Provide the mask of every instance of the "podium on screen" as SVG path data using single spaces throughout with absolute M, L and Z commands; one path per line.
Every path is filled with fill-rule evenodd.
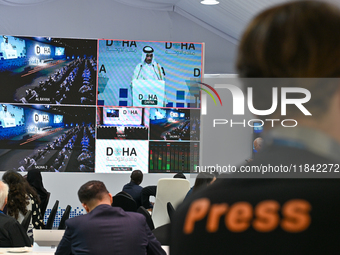
M 132 80 L 132 92 L 133 106 L 154 107 L 164 107 L 165 105 L 165 81 L 157 80 L 139 80 L 136 79 Z

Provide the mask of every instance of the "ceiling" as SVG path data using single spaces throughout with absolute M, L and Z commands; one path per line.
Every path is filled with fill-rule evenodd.
M 197 18 L 201 23 L 206 25 L 208 29 L 231 41 L 238 41 L 243 30 L 246 25 L 255 14 L 268 7 L 280 3 L 285 2 L 285 0 L 220 0 L 218 5 L 209 6 L 200 4 L 200 0 L 182 0 L 177 2 L 174 10 L 190 19 L 190 15 L 193 21 Z
M 233 43 L 237 44 L 244 28 L 254 15 L 267 8 L 274 5 L 290 1 L 291 0 L 219 0 L 219 5 L 202 5 L 199 0 L 107 0 L 137 8 L 142 8 L 157 11 L 172 11 L 177 13 L 198 24 Z M 58 0 L 0 0 L 0 5 L 20 6 L 39 5 Z M 327 0 L 339 5 L 340 4 L 340 0 Z
M 202 0 L 110 0 L 129 6 L 157 11 L 173 11 L 200 25 L 233 43 L 237 44 L 241 34 L 245 26 L 254 15 L 260 11 L 270 6 L 287 1 L 288 0 L 219 0 L 220 4 L 211 6 L 203 5 L 199 2 Z M 22 6 L 47 4 L 47 2 L 58 1 L 56 0 L 0 0 L 0 5 Z
M 271 6 L 289 1 L 287 0 L 219 0 L 219 5 L 206 5 L 200 4 L 201 0 L 114 0 L 117 2 L 127 5 L 140 8 L 145 8 L 154 10 L 173 11 L 204 27 L 225 39 L 233 43 L 237 44 L 245 26 L 257 13 Z
M 3 34 L 23 36 L 40 36 L 57 38 L 108 38 L 133 40 L 173 41 L 182 42 L 188 41 L 205 43 L 205 73 L 235 73 L 234 64 L 236 60 L 238 44 L 242 33 L 246 26 L 253 17 L 266 8 L 293 0 L 220 0 L 218 5 L 209 6 L 200 4 L 200 0 L 0 0 L 0 30 Z M 336 4 L 340 6 L 340 0 L 326 0 Z

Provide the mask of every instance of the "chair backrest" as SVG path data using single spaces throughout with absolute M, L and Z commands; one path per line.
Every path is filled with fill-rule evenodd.
M 41 214 L 41 215 L 44 219 L 45 211 L 46 213 L 46 208 L 47 208 L 51 193 L 49 192 L 48 191 L 46 200 L 44 204 L 40 204 Z
M 59 202 L 57 199 L 52 209 L 47 222 L 45 228 L 48 229 L 52 229 L 54 221 L 57 211 L 59 203 Z
M 167 211 L 167 203 L 170 202 L 175 209 L 182 202 L 190 188 L 190 183 L 187 179 L 171 178 L 163 178 L 158 181 L 155 202 L 153 210 L 151 217 L 156 228 L 165 224 L 169 223 L 170 221 Z
M 59 227 L 58 228 L 59 230 L 63 230 L 67 228 L 66 227 L 65 221 L 69 218 L 71 207 L 72 206 L 68 205 L 67 206 L 63 215 L 60 221 Z
M 175 210 L 171 203 L 172 202 L 168 202 L 167 205 L 167 209 L 168 215 L 170 219 L 170 222 L 174 221 L 173 220 L 173 216 L 175 212 Z
M 137 205 L 135 201 L 129 194 L 125 194 L 120 192 L 113 197 L 113 201 L 112 206 L 116 207 L 120 207 L 125 211 L 137 212 Z
M 27 232 L 29 225 L 31 221 L 32 216 L 32 212 L 30 209 L 26 214 L 24 218 L 21 223 L 21 225 L 24 229 L 26 233 Z
M 145 216 L 146 220 L 147 223 L 151 231 L 152 230 L 154 229 L 154 224 L 151 217 L 150 213 L 142 206 L 140 206 L 137 210 L 137 212 L 143 214 Z

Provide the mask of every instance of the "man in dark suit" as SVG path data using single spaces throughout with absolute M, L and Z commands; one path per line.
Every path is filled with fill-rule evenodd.
M 184 204 L 177 209 L 173 224 L 171 250 L 171 255 L 186 254 L 338 254 L 340 249 L 339 235 L 340 223 L 340 83 L 340 52 L 339 48 L 340 34 L 335 32 L 340 26 L 340 11 L 337 7 L 321 1 L 292 1 L 264 11 L 255 17 L 246 30 L 240 42 L 237 65 L 238 72 L 245 86 L 254 87 L 252 98 L 256 109 L 270 109 L 273 101 L 270 93 L 274 87 L 278 89 L 294 87 L 307 89 L 310 93 L 312 98 L 302 105 L 313 115 L 307 115 L 294 105 L 288 105 L 286 114 L 282 114 L 280 108 L 270 115 L 257 117 L 263 120 L 295 119 L 299 125 L 295 127 L 272 127 L 271 123 L 264 127 L 264 148 L 253 161 L 238 168 L 236 172 L 224 175 L 207 188 L 189 198 Z M 281 79 L 271 80 L 266 84 L 263 78 L 255 87 L 253 77 L 295 78 L 318 77 L 311 79 Z M 302 94 L 296 94 L 293 98 L 300 99 Z M 334 79 L 321 79 L 325 77 Z
M 88 213 L 85 215 L 75 217 L 66 221 L 66 228 L 65 233 L 56 251 L 55 255 L 82 254 L 102 255 L 121 254 L 131 254 L 136 255 L 141 254 L 165 254 L 165 252 L 148 227 L 145 218 L 142 214 L 127 212 L 117 207 L 111 207 L 112 200 L 112 196 L 107 190 L 104 184 L 100 181 L 90 181 L 81 186 L 78 192 L 79 199 L 85 209 Z
M 131 173 L 130 178 L 130 182 L 125 185 L 124 186 L 122 190 L 123 191 L 131 195 L 132 197 L 135 201 L 137 205 L 137 208 L 141 206 L 142 205 L 141 198 L 141 194 L 143 187 L 140 186 L 143 180 L 143 173 L 139 170 L 135 170 Z
M 3 209 L 7 203 L 8 191 L 9 190 L 8 185 L 0 181 L 0 247 L 26 247 L 24 246 L 30 247 L 31 243 L 29 239 L 22 226 L 14 218 L 4 214 Z

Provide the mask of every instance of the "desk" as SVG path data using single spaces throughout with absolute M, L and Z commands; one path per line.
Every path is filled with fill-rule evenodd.
M 0 248 L 0 254 L 21 254 L 40 255 L 52 255 L 55 253 L 56 249 L 56 247 L 53 248 L 49 247 L 41 247 L 34 243 L 33 247 L 25 247 L 26 250 L 27 248 L 27 252 L 18 253 L 10 252 L 11 250 L 20 249 L 25 249 L 23 248 Z

